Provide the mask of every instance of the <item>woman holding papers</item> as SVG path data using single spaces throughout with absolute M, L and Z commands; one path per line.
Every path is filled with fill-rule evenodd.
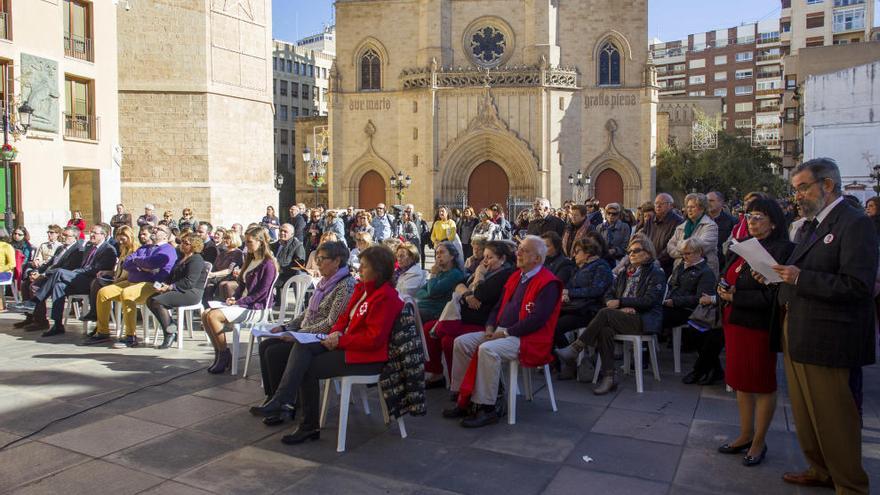
M 349 302 L 355 286 L 355 281 L 348 269 L 349 251 L 345 243 L 335 241 L 322 243 L 316 252 L 315 261 L 321 276 L 305 311 L 286 324 L 272 328 L 271 333 L 277 333 L 289 331 L 320 334 L 328 334 Z M 294 342 L 292 337 L 286 335 L 279 338 L 263 339 L 259 346 L 259 352 L 263 386 L 268 400 L 273 396 L 284 376 Z M 279 414 L 264 419 L 264 423 L 271 425 L 280 424 L 283 420 Z
M 282 438 L 283 443 L 296 444 L 319 439 L 319 380 L 342 376 L 379 374 L 388 358 L 388 345 L 393 325 L 404 305 L 391 282 L 394 269 L 394 255 L 389 248 L 380 245 L 369 247 L 360 253 L 360 278 L 348 305 L 323 341 L 309 344 L 295 343 L 291 351 L 286 371 L 273 396 L 264 405 L 250 408 L 253 415 L 272 416 L 280 413 L 284 405 L 297 402 L 303 411 L 303 422 L 295 432 Z
M 745 260 L 731 252 L 731 257 L 722 273 L 717 297 L 723 301 L 723 324 L 726 346 L 726 383 L 736 391 L 740 417 L 740 435 L 734 440 L 719 447 L 719 452 L 727 454 L 746 453 L 742 463 L 748 467 L 760 464 L 767 452 L 765 438 L 776 407 L 776 355 L 770 345 L 770 331 L 776 297 L 776 288 L 759 283 Z M 777 260 L 787 260 L 794 246 L 787 238 L 787 227 L 783 212 L 775 200 L 757 197 L 751 202 L 745 215 L 749 233 Z
M 279 267 L 271 249 L 267 231 L 259 226 L 254 226 L 245 231 L 245 244 L 247 252 L 239 277 L 239 285 L 233 297 L 227 299 L 224 306 L 207 311 L 202 317 L 205 330 L 215 349 L 215 362 L 207 371 L 213 374 L 223 373 L 231 365 L 232 355 L 227 346 L 224 330 L 227 324 L 259 320 L 266 311 L 271 311 L 272 303 L 273 285 L 277 277 Z

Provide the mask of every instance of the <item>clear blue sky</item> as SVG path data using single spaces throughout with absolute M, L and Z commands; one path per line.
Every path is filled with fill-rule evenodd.
M 649 40 L 658 37 L 665 41 L 680 39 L 691 33 L 701 32 L 735 26 L 742 22 L 750 22 L 779 15 L 779 0 L 649 0 Z M 275 38 L 292 41 L 320 31 L 324 23 L 332 23 L 332 0 L 273 0 L 273 29 Z M 880 13 L 880 0 L 874 0 L 877 4 L 875 12 Z M 875 25 L 880 18 L 875 15 Z

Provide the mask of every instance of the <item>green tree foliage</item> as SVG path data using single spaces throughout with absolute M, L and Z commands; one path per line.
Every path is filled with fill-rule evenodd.
M 741 198 L 746 193 L 752 191 L 765 191 L 777 197 L 782 197 L 787 191 L 788 186 L 785 181 L 773 173 L 771 165 L 775 159 L 765 147 L 752 147 L 749 140 L 736 137 L 724 132 L 718 132 L 718 148 L 698 151 L 671 146 L 658 153 L 657 166 L 657 192 L 670 192 L 679 202 L 685 194 L 694 191 L 706 193 L 715 190 L 720 191 L 730 198 L 734 197 Z

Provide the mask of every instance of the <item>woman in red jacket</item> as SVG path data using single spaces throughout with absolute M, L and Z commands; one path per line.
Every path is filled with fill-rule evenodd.
M 252 407 L 250 411 L 255 416 L 267 416 L 280 414 L 284 405 L 297 402 L 303 411 L 303 421 L 295 432 L 282 438 L 284 444 L 296 444 L 319 439 L 319 380 L 342 376 L 379 374 L 388 358 L 388 344 L 392 328 L 403 307 L 403 303 L 391 281 L 394 269 L 394 256 L 390 249 L 381 245 L 367 248 L 360 253 L 360 283 L 356 286 L 346 309 L 323 341 L 309 344 L 296 343 L 291 351 L 285 372 L 274 395 L 261 406 Z
M 79 239 L 85 239 L 85 234 L 86 224 L 83 218 L 80 210 L 75 210 L 73 213 L 73 217 L 67 222 L 67 226 L 73 226 L 79 229 L 80 233 L 79 235 Z

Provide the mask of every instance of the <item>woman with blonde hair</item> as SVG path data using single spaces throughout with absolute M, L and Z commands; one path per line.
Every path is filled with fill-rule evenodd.
M 268 233 L 263 227 L 249 228 L 245 233 L 245 244 L 247 252 L 239 278 L 239 285 L 234 295 L 225 301 L 226 305 L 206 312 L 202 318 L 206 332 L 215 350 L 215 359 L 208 372 L 214 374 L 224 373 L 231 365 L 232 355 L 227 346 L 224 330 L 227 324 L 232 324 L 260 320 L 267 311 L 271 311 L 273 287 L 279 268 L 271 249 Z
M 82 321 L 97 321 L 97 294 L 100 289 L 108 285 L 127 280 L 128 274 L 123 268 L 123 263 L 127 257 L 133 253 L 141 246 L 137 236 L 131 226 L 124 225 L 116 229 L 114 237 L 117 242 L 117 249 L 118 253 L 116 265 L 114 271 L 100 271 L 96 274 L 96 278 L 91 282 L 89 297 L 89 312 L 79 318 Z

